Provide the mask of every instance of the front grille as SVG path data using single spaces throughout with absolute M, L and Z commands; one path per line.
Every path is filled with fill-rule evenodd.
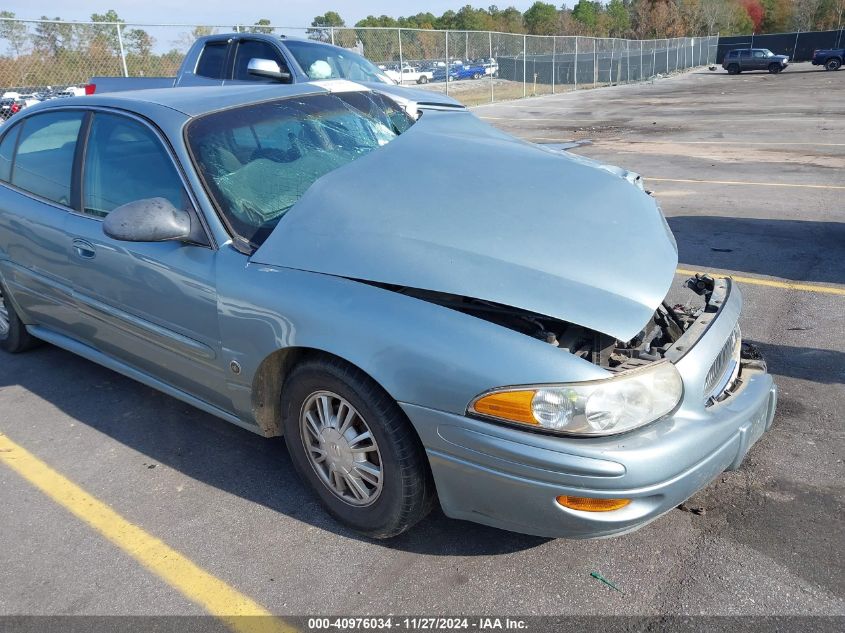
M 726 341 L 707 373 L 704 390 L 705 399 L 708 403 L 717 400 L 728 387 L 735 377 L 735 373 L 739 367 L 741 340 L 741 333 L 738 324 Z

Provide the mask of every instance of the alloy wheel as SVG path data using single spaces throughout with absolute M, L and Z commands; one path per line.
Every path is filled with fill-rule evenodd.
M 2 290 L 0 287 L 0 338 L 4 338 L 8 335 L 10 327 L 9 313 Z
M 324 485 L 337 497 L 352 506 L 366 506 L 374 503 L 382 492 L 383 482 L 383 464 L 377 443 L 366 421 L 348 400 L 330 391 L 319 391 L 312 394 L 305 400 L 300 413 L 300 435 L 310 464 Z

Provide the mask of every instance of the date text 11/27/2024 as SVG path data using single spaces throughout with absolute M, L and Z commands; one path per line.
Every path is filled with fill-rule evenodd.
M 365 630 L 376 631 L 396 629 L 437 631 L 456 630 L 490 631 L 499 630 L 525 630 L 527 626 L 526 620 L 497 617 L 479 617 L 475 618 L 459 617 L 389 617 L 309 618 L 307 622 L 308 631 L 335 630 L 348 631 Z

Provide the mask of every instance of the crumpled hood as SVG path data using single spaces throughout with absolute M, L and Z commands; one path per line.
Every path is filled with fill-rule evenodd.
M 426 112 L 408 131 L 385 146 L 318 179 L 284 217 L 252 258 L 252 262 L 466 296 L 513 306 L 583 326 L 628 341 L 642 329 L 670 289 L 678 257 L 669 229 L 654 200 L 623 178 L 562 154 L 503 134 L 467 112 Z

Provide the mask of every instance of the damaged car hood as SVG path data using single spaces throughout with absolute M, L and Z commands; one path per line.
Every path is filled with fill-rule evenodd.
M 653 199 L 622 177 L 552 150 L 512 138 L 487 125 L 470 113 L 427 111 L 407 132 L 375 151 L 319 178 L 284 216 L 262 246 L 252 255 L 252 262 L 368 281 L 449 293 L 504 304 L 574 323 L 623 340 L 632 339 L 645 325 L 668 292 L 677 262 L 677 252 L 667 224 Z

